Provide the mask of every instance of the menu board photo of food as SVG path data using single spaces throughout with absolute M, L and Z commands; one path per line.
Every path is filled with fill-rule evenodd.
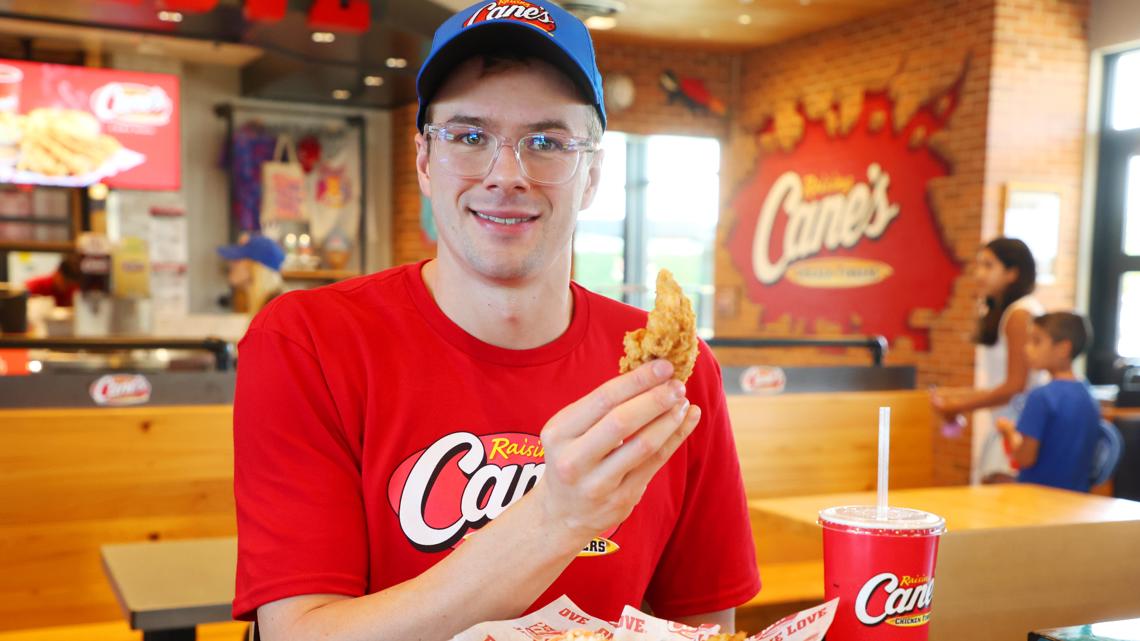
M 177 190 L 180 182 L 179 80 L 173 75 L 55 65 L 0 59 L 0 183 L 32 184 L 71 187 L 82 187 L 101 182 L 118 189 Z

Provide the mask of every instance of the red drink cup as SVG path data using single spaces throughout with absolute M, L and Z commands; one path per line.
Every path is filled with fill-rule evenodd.
M 934 575 L 939 537 L 945 530 L 945 519 L 931 513 L 904 508 L 888 508 L 885 519 L 877 519 L 877 508 L 873 506 L 844 506 L 821 510 L 819 521 L 823 529 L 825 600 L 840 599 L 834 621 L 827 635 L 828 641 L 921 641 L 927 640 L 934 585 Z

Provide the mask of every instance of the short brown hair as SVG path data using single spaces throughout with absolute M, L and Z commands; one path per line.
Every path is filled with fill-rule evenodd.
M 1056 343 L 1064 341 L 1069 341 L 1071 347 L 1069 356 L 1070 360 L 1074 359 L 1084 351 L 1090 341 L 1092 332 L 1087 321 L 1083 316 L 1069 312 L 1054 312 L 1038 316 L 1033 319 L 1034 324 L 1040 328 Z

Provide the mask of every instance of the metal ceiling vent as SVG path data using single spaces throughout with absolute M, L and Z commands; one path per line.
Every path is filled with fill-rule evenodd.
M 613 18 L 625 11 L 625 3 L 618 0 L 567 0 L 558 2 L 562 7 L 584 21 L 594 17 Z

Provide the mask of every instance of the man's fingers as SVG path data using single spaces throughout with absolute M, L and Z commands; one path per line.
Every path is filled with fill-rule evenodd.
M 569 449 L 574 457 L 584 465 L 592 469 L 605 457 L 656 419 L 665 415 L 673 409 L 684 399 L 685 391 L 684 385 L 675 380 L 669 380 L 623 403 L 612 410 L 593 426 L 574 440 Z
M 686 419 L 690 418 L 692 407 L 686 402 L 676 408 L 662 415 L 648 424 L 604 459 L 598 467 L 598 474 L 620 480 L 646 461 L 655 457 L 672 435 L 684 428 Z
M 566 407 L 556 414 L 548 424 L 555 432 L 544 436 L 565 439 L 574 438 L 584 433 L 613 410 L 630 399 L 668 380 L 673 375 L 673 366 L 669 361 L 658 359 L 607 381 L 582 398 Z
M 672 456 L 681 445 L 695 429 L 700 420 L 702 410 L 696 406 L 690 406 L 684 420 L 678 429 L 669 435 L 664 443 L 654 455 L 645 460 L 627 474 L 621 484 L 641 488 L 647 486 L 657 472 Z

